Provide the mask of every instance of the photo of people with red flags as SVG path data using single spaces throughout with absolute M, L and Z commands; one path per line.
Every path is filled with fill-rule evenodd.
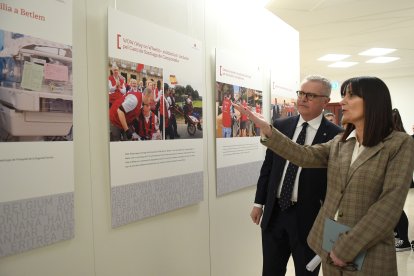
M 110 57 L 108 64 L 109 106 L 110 128 L 110 142 L 126 141 L 189 139 L 195 139 L 202 138 L 202 96 L 190 84 L 178 83 L 176 77 L 173 85 L 164 81 L 164 69 L 156 66 L 134 62 L 122 59 Z M 148 103 L 149 110 L 145 109 Z
M 257 113 L 262 114 L 262 92 L 258 90 L 253 89 L 231 84 L 216 82 L 217 92 L 216 104 L 217 108 L 216 119 L 216 138 L 250 137 L 260 136 L 259 129 L 249 120 L 248 116 L 241 114 L 233 108 L 232 103 L 240 104 L 249 109 Z

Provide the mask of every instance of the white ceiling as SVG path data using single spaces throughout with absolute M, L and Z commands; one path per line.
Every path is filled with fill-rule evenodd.
M 362 75 L 371 75 L 383 78 L 389 78 L 414 76 L 414 0 L 271 0 L 266 8 L 300 32 L 300 41 L 301 77 L 310 74 L 319 74 L 324 75 L 333 80 L 342 80 L 350 77 Z M 369 64 L 364 62 L 372 57 L 361 56 L 357 54 L 372 47 L 391 48 L 399 49 L 393 53 L 386 55 L 400 57 L 399 60 L 386 64 Z M 330 53 L 351 55 L 346 61 L 355 61 L 360 63 L 350 68 L 331 68 L 326 66 L 332 62 L 316 60 L 322 56 Z

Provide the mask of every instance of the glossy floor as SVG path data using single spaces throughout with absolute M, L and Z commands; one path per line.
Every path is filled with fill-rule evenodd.
M 400 276 L 410 276 L 414 275 L 414 250 L 408 251 L 395 253 L 397 254 L 398 274 Z M 414 240 L 414 189 L 410 189 L 410 191 L 407 197 L 404 209 L 408 217 L 409 221 L 409 236 L 410 240 Z M 291 276 L 295 275 L 293 262 L 290 258 L 286 275 Z M 322 275 L 321 271 L 318 275 Z

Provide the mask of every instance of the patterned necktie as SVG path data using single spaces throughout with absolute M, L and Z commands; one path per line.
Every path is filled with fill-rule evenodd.
M 283 182 L 283 184 L 279 200 L 278 202 L 281 209 L 281 210 L 285 210 L 289 208 L 291 205 L 291 200 L 293 188 L 296 176 L 298 170 L 298 166 L 290 162 L 287 168 Z M 306 129 L 309 123 L 305 122 L 302 125 L 302 129 L 296 141 L 296 143 L 301 144 L 299 145 L 304 145 L 306 134 Z

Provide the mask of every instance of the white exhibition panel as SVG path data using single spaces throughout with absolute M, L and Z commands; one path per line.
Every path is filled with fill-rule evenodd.
M 232 51 L 219 49 L 216 49 L 216 81 L 219 82 L 236 85 L 261 91 L 263 90 L 262 84 L 263 70 L 260 64 L 256 63 L 252 60 L 244 57 L 249 56 L 249 54 L 243 53 L 238 54 Z
M 264 147 L 260 143 L 260 139 L 259 135 L 254 137 L 234 137 L 230 139 L 226 138 L 220 138 L 216 139 L 217 155 L 217 168 L 223 168 L 229 166 L 235 166 L 251 162 L 252 161 L 263 161 Z
M 296 92 L 300 87 L 300 72 L 299 49 L 299 35 L 297 31 L 293 30 L 287 25 L 281 25 L 279 31 L 284 39 L 284 43 L 279 45 L 280 49 L 276 54 L 278 63 L 271 67 L 270 81 L 271 83 L 271 91 L 270 104 L 271 110 L 270 114 L 273 120 L 277 118 L 294 115 L 298 112 L 295 104 L 297 99 Z
M 203 138 L 169 140 L 110 142 L 110 155 L 112 226 L 115 227 L 148 217 L 196 203 L 203 199 Z M 161 68 L 163 81 L 171 86 L 170 76 L 174 76 L 180 86 L 190 85 L 205 101 L 204 86 L 203 54 L 201 42 L 197 40 L 141 19 L 109 8 L 108 13 L 108 53 L 109 59 L 115 59 Z M 148 198 L 153 198 L 152 202 L 145 203 Z M 125 26 L 138 26 L 135 28 L 125 28 Z
M 164 79 L 171 74 L 175 75 L 179 82 L 190 85 L 199 92 L 200 96 L 204 95 L 203 70 L 203 65 L 202 61 L 203 49 L 200 41 L 136 17 L 108 8 L 108 56 L 111 58 L 116 58 L 139 63 L 158 67 L 163 69 Z M 125 28 L 125 26 L 134 26 L 130 28 Z M 164 82 L 169 82 L 166 78 Z
M 1 92 L 8 92 L 1 99 L 0 128 L 11 136 L 20 136 L 13 140 L 2 139 L 0 143 L 0 174 L 2 178 L 0 189 L 0 257 L 18 253 L 74 237 L 74 159 L 72 138 L 58 139 L 49 136 L 62 136 L 67 135 L 72 125 L 72 55 L 65 56 L 57 52 L 56 48 L 72 50 L 72 1 L 64 1 L 46 0 L 41 2 L 26 0 L 7 0 L 1 2 L 0 21 L 0 30 L 2 34 L 0 57 L 9 61 L 13 60 L 14 72 L 21 76 L 2 79 Z M 46 104 L 42 106 L 43 110 L 39 113 L 39 100 L 33 100 L 34 108 L 28 108 L 24 101 L 32 96 L 50 103 L 56 99 L 65 98 L 68 110 L 56 112 Z M 25 74 L 40 73 L 41 74 L 28 81 Z M 69 88 L 65 90 L 51 84 L 59 82 Z M 31 59 L 29 63 L 19 59 L 20 56 Z M 37 72 L 29 70 L 30 65 L 35 66 Z M 42 90 L 34 89 L 36 82 Z M 52 93 L 44 93 L 45 88 Z M 16 114 L 9 118 L 7 114 Z M 45 106 L 50 109 L 46 111 Z
M 300 66 L 299 55 L 299 34 L 295 31 L 286 28 L 282 28 L 279 30 L 284 38 L 284 43 L 279 45 L 282 49 L 276 53 L 277 57 L 277 64 L 271 67 L 271 99 L 276 97 L 291 98 L 296 98 L 295 91 L 299 89 Z
M 260 170 L 260 165 L 263 159 L 264 154 L 264 150 L 260 143 L 260 138 L 257 136 L 253 137 L 244 137 L 216 138 L 216 157 L 217 179 L 217 196 L 222 194 L 238 190 L 255 184 Z M 220 49 L 216 49 L 216 82 L 224 83 L 258 91 L 263 99 L 263 70 L 260 65 L 251 60 L 244 58 L 250 54 L 240 54 Z M 217 99 L 216 106 L 221 105 L 221 99 Z
M 41 2 L 26 0 L 3 0 L 4 5 L 0 17 L 0 27 L 6 30 L 29 35 L 68 45 L 72 45 L 72 0 L 65 1 L 45 0 Z
M 0 161 L 0 175 L 2 175 L 2 182 L 0 186 L 0 202 L 15 201 L 29 198 L 47 196 L 55 194 L 74 192 L 73 159 L 73 142 L 68 141 L 62 142 L 4 142 L 0 143 L 0 150 L 1 154 Z
M 115 187 L 137 182 L 141 182 L 182 175 L 200 172 L 203 165 L 203 158 L 199 157 L 203 155 L 203 149 L 200 145 L 200 139 L 187 139 L 180 142 L 176 140 L 135 141 L 117 142 L 111 142 L 110 152 L 111 160 L 111 164 L 116 164 L 116 169 L 111 169 L 111 186 Z

